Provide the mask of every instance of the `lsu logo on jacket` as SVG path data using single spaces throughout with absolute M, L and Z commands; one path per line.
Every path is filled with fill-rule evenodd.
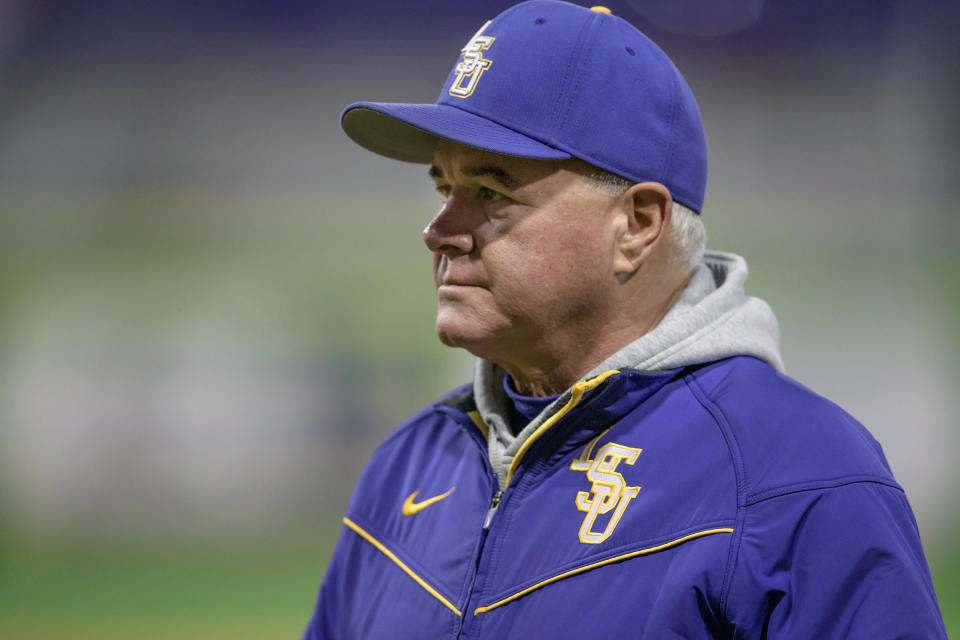
M 642 487 L 636 486 L 629 486 L 617 468 L 622 463 L 633 466 L 643 449 L 630 447 L 611 442 L 604 445 L 597 451 L 595 456 L 591 459 L 592 451 L 602 434 L 587 444 L 579 457 L 571 462 L 570 470 L 586 472 L 587 480 L 592 483 L 590 490 L 577 492 L 575 502 L 577 509 L 586 513 L 579 531 L 579 540 L 585 544 L 598 544 L 604 541 L 613 533 L 630 502 L 637 496 Z M 606 516 L 610 512 L 605 525 L 596 521 L 602 516 Z M 595 527 L 603 527 L 598 532 Z

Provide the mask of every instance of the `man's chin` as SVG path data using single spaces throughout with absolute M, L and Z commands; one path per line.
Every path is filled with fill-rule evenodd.
M 476 356 L 482 357 L 490 351 L 492 345 L 496 340 L 496 335 L 488 329 L 481 327 L 462 318 L 449 318 L 439 314 L 436 323 L 436 331 L 439 339 L 446 346 L 465 349 Z
M 439 340 L 446 346 L 471 350 L 471 346 L 478 345 L 481 341 L 479 336 L 464 331 L 459 329 L 443 326 L 438 323 L 436 329 Z

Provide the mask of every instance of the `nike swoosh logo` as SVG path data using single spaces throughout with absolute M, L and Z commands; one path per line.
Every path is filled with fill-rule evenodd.
M 450 495 L 454 491 L 455 487 L 451 487 L 447 492 L 424 500 L 420 502 L 414 502 L 419 491 L 415 491 L 407 497 L 402 506 L 402 512 L 404 516 L 411 516 L 444 499 Z

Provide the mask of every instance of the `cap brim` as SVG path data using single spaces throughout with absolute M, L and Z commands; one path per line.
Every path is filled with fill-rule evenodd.
M 418 104 L 360 102 L 348 105 L 341 117 L 341 126 L 350 138 L 367 149 L 384 156 L 403 161 L 419 163 L 431 163 L 438 143 L 442 139 L 501 154 L 538 159 L 567 159 L 572 155 L 511 129 L 459 108 L 442 104 Z

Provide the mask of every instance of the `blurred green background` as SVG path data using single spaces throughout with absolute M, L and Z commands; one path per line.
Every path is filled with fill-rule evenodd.
M 307 620 L 353 484 L 374 446 L 401 420 L 472 374 L 469 356 L 443 348 L 434 338 L 429 258 L 419 234 L 438 206 L 424 167 L 386 161 L 352 145 L 338 129 L 339 111 L 352 100 L 432 101 L 465 39 L 508 3 L 462 6 L 432 0 L 411 6 L 368 0 L 332 10 L 318 3 L 233 0 L 24 2 L 0 3 L 0 638 L 297 638 Z M 648 32 L 674 57 L 698 97 L 710 141 L 711 171 L 705 216 L 712 247 L 744 254 L 752 267 L 748 291 L 768 300 L 779 316 L 787 371 L 860 418 L 879 439 L 917 514 L 948 629 L 960 634 L 960 501 L 957 463 L 960 367 L 960 195 L 956 7 L 944 2 L 707 3 L 611 2 L 610 7 Z

